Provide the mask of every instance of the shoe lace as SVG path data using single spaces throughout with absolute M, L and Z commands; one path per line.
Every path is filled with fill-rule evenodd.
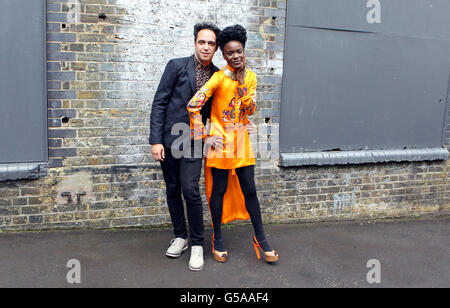
M 184 245 L 184 240 L 180 238 L 175 238 L 177 239 L 173 239 L 170 241 L 171 245 L 179 247 L 183 247 Z
M 202 256 L 202 251 L 201 247 L 192 247 L 192 249 L 191 254 L 195 256 L 200 257 Z

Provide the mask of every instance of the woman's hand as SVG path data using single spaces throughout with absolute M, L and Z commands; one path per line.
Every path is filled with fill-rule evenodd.
M 236 71 L 236 77 L 240 85 L 243 85 L 245 83 L 246 67 L 246 59 L 244 55 L 242 58 L 242 65 L 240 69 Z
M 246 126 L 247 130 L 249 134 L 253 134 L 257 132 L 257 128 L 255 124 L 250 120 L 248 120 L 248 124 Z
M 224 141 L 223 137 L 217 136 L 210 136 L 205 139 L 205 144 L 207 149 L 211 148 L 223 150 L 223 147 Z

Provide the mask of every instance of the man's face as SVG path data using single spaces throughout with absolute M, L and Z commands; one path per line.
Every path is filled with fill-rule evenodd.
M 217 45 L 216 36 L 214 32 L 208 29 L 204 29 L 199 32 L 195 44 L 195 53 L 198 59 L 204 64 L 209 64 L 212 60 L 217 49 Z

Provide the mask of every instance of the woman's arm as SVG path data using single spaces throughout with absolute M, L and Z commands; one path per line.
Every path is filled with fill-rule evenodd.
M 257 82 L 256 75 L 252 73 L 251 77 L 252 76 L 250 80 L 245 84 L 239 86 L 238 91 L 240 96 L 241 104 L 241 109 L 243 109 L 247 115 L 252 115 L 256 110 L 256 94 Z
M 205 127 L 202 121 L 202 116 L 200 112 L 203 107 L 208 100 L 213 94 L 220 82 L 219 76 L 219 72 L 216 72 L 211 78 L 194 96 L 188 104 L 187 107 L 190 119 L 191 137 L 197 140 L 205 138 L 207 134 Z

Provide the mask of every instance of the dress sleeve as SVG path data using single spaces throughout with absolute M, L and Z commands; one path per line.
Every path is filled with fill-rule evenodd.
M 219 72 L 216 72 L 211 78 L 194 96 L 190 101 L 187 106 L 187 108 L 190 119 L 191 138 L 197 140 L 205 138 L 207 134 L 205 127 L 202 121 L 202 116 L 200 112 L 203 107 L 208 100 L 214 93 L 220 83 L 220 79 Z
M 246 83 L 240 86 L 241 91 L 242 89 L 243 96 L 240 97 L 241 103 L 241 109 L 243 109 L 248 116 L 252 115 L 256 110 L 256 94 L 257 82 L 256 75 L 252 73 L 250 80 Z

